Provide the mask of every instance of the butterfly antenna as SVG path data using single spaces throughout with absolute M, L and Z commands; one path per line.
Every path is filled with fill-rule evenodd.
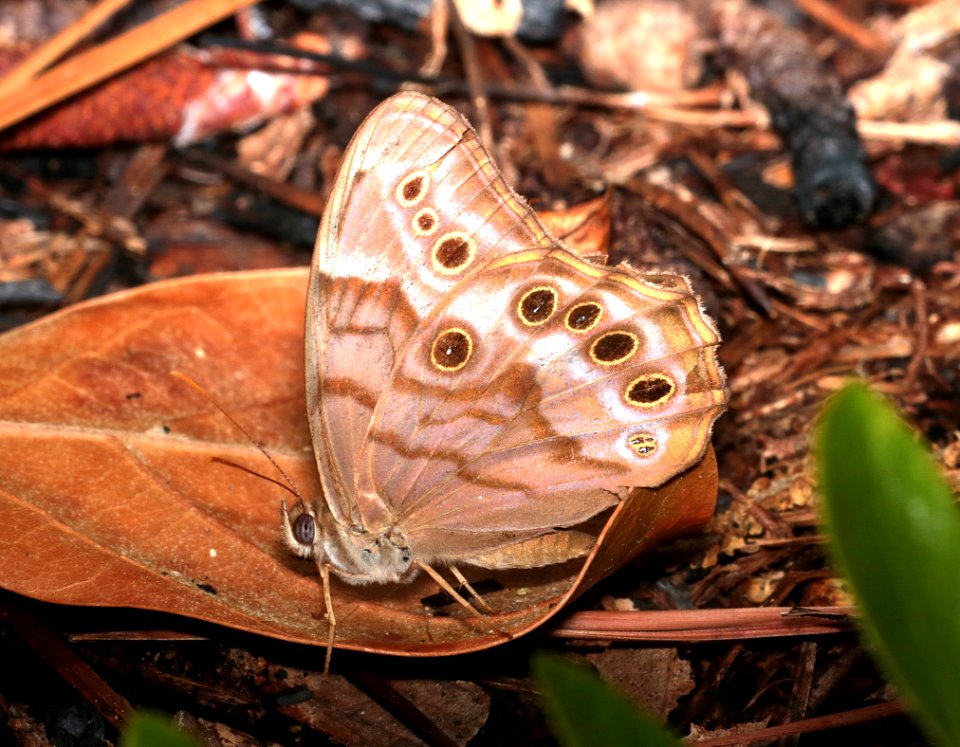
M 270 477 L 246 466 L 218 456 L 210 457 L 211 462 L 222 464 L 247 473 L 251 475 L 274 484 L 290 493 L 296 497 L 300 497 L 298 493 L 285 483 Z
M 170 375 L 189 385 L 201 395 L 226 417 L 228 421 L 250 441 L 266 458 L 283 478 L 287 485 L 284 485 L 278 481 L 236 464 L 214 457 L 213 461 L 236 467 L 280 485 L 297 497 L 302 504 L 304 499 L 294 483 L 284 470 L 266 450 L 262 444 L 254 439 L 252 435 L 209 394 L 196 382 L 188 376 L 178 371 L 170 371 Z

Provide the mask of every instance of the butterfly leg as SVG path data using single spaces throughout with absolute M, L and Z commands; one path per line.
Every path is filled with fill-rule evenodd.
M 482 616 L 480 612 L 474 607 L 449 584 L 435 569 L 419 560 L 414 559 L 413 563 L 428 573 L 444 591 L 471 613 L 477 616 Z
M 464 587 L 482 610 L 487 613 L 493 613 L 493 610 L 472 586 L 466 578 L 458 568 L 452 565 L 448 567 L 463 589 Z
M 319 568 L 323 588 L 325 609 L 328 622 L 328 636 L 324 666 L 322 677 L 326 679 L 329 675 L 335 637 L 336 620 L 333 608 L 332 598 L 330 586 L 330 564 L 322 563 Z

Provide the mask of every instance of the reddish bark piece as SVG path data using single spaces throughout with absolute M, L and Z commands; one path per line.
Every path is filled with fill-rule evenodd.
M 319 490 L 303 402 L 303 315 L 307 270 L 297 269 L 195 277 L 162 283 L 81 304 L 0 337 L 0 577 L 0 586 L 48 602 L 95 606 L 123 606 L 170 612 L 287 640 L 324 645 L 326 632 L 315 565 L 291 557 L 280 543 L 278 505 L 287 494 L 277 486 L 209 460 L 216 455 L 271 475 L 265 460 L 223 416 L 167 372 L 178 369 L 194 377 L 276 457 L 307 497 Z M 504 589 L 486 595 L 496 614 L 472 619 L 454 603 L 439 616 L 420 601 L 437 591 L 427 577 L 402 585 L 352 587 L 333 581 L 338 646 L 374 652 L 435 655 L 476 650 L 509 640 L 542 623 L 572 597 L 659 540 L 700 527 L 712 513 L 716 490 L 715 462 L 711 451 L 701 464 L 657 490 L 642 490 L 615 510 L 587 564 L 493 574 Z
M 272 61 L 270 55 L 250 56 L 247 66 L 228 67 L 218 62 L 210 53 L 184 47 L 143 63 L 34 117 L 4 133 L 0 139 L 0 150 L 40 148 L 95 147 L 118 142 L 140 142 L 152 140 L 171 140 L 179 146 L 195 143 L 220 132 L 246 129 L 272 116 L 295 109 L 323 97 L 329 88 L 328 77 L 295 71 L 283 72 L 256 69 L 257 64 L 266 68 Z M 290 42 L 309 51 L 329 52 L 329 44 L 320 36 L 303 34 Z M 0 68 L 10 67 L 15 61 L 8 57 L 0 60 Z

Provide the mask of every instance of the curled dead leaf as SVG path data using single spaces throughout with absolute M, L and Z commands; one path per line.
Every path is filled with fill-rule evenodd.
M 541 222 L 572 251 L 579 256 L 601 264 L 607 264 L 610 242 L 611 218 L 611 191 L 598 197 L 569 207 L 563 210 L 538 210 L 537 215 Z
M 0 547 L 0 586 L 20 594 L 60 604 L 130 607 L 170 612 L 272 637 L 315 645 L 325 645 L 322 593 L 314 564 L 291 557 L 280 543 L 278 506 L 285 493 L 280 487 L 210 460 L 215 456 L 270 474 L 264 459 L 214 408 L 168 373 L 180 369 L 198 381 L 273 454 L 306 496 L 320 490 L 303 406 L 303 319 L 307 270 L 295 269 L 194 277 L 157 284 L 80 304 L 0 337 Z M 541 624 L 575 596 L 658 541 L 701 527 L 713 511 L 717 478 L 712 450 L 700 464 L 656 490 L 638 490 L 612 513 L 587 561 L 523 572 L 479 572 L 476 581 L 493 578 L 497 589 L 484 595 L 496 613 L 472 619 L 457 605 L 425 605 L 437 587 L 425 576 L 405 585 L 353 587 L 334 581 L 338 646 L 366 651 L 410 655 L 437 655 L 477 650 L 512 639 Z

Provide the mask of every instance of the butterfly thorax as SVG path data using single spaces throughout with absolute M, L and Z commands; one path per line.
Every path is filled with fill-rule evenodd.
M 334 525 L 333 531 L 328 531 L 324 547 L 328 561 L 339 577 L 351 584 L 384 583 L 400 581 L 410 569 L 413 555 L 401 532 L 395 528 L 390 528 L 377 533 L 371 532 L 358 525 Z
M 327 564 L 338 577 L 350 584 L 386 583 L 404 580 L 412 564 L 413 554 L 400 530 L 395 527 L 389 527 L 373 532 L 359 523 L 339 522 L 326 510 L 309 504 L 299 504 L 288 510 L 284 504 L 281 511 L 283 534 L 287 545 L 297 555 L 315 560 L 320 565 Z

